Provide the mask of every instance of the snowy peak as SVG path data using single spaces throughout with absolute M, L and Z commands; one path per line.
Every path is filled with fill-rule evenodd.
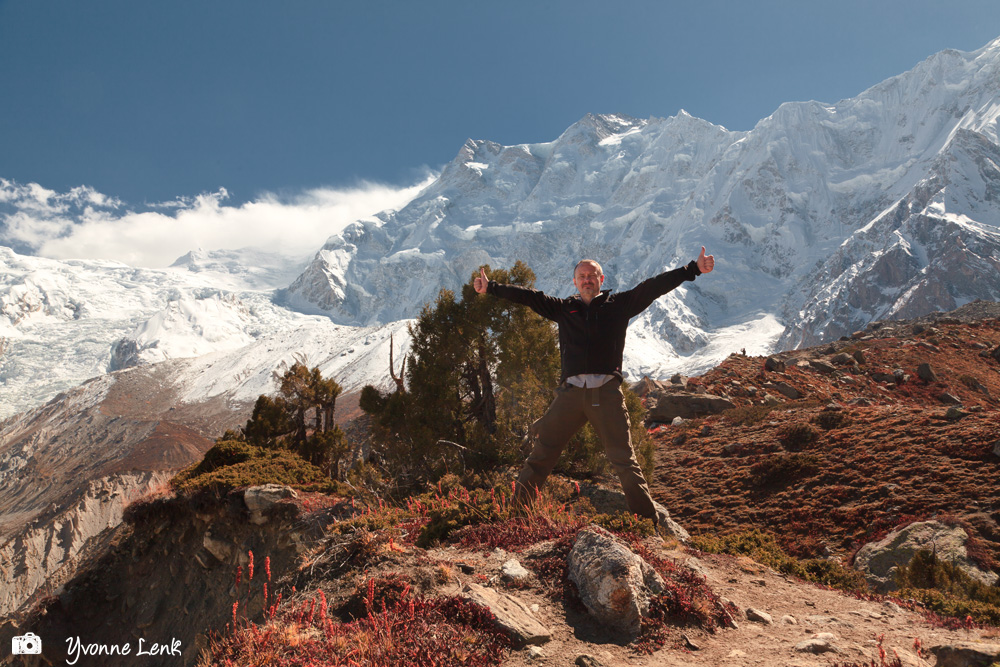
M 406 208 L 358 225 L 330 241 L 288 291 L 290 302 L 329 313 L 336 321 L 369 324 L 413 316 L 444 287 L 455 289 L 481 265 L 507 266 L 524 259 L 536 272 L 540 289 L 562 296 L 570 292 L 569 267 L 582 255 L 603 259 L 610 288 L 623 289 L 661 271 L 688 262 L 703 244 L 719 258 L 718 272 L 663 298 L 635 325 L 658 341 L 644 353 L 689 370 L 720 330 L 750 322 L 762 323 L 749 335 L 776 345 L 775 322 L 785 330 L 782 341 L 808 342 L 849 331 L 875 318 L 928 306 L 953 308 L 971 297 L 1000 297 L 991 280 L 970 280 L 948 268 L 965 252 L 972 262 L 986 262 L 998 222 L 996 184 L 997 119 L 1000 115 L 1000 38 L 972 54 L 946 50 L 853 98 L 830 104 L 813 101 L 785 103 L 749 132 L 731 132 L 682 111 L 671 118 L 640 120 L 617 114 L 585 116 L 548 144 L 508 146 L 470 139 L 437 180 Z M 956 251 L 940 229 L 960 234 L 964 245 Z

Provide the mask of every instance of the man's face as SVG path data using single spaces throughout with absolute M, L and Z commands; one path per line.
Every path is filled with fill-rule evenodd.
M 575 270 L 573 283 L 582 297 L 586 297 L 593 298 L 599 294 L 604 280 L 604 276 L 596 266 L 588 263 L 582 263 Z

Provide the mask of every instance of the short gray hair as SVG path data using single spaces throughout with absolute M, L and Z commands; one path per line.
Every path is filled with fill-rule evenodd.
M 599 275 L 604 275 L 603 270 L 601 266 L 597 261 L 590 259 L 583 259 L 578 262 L 574 268 L 574 277 L 576 271 L 580 265 L 585 264 L 590 264 L 594 265 L 597 269 Z

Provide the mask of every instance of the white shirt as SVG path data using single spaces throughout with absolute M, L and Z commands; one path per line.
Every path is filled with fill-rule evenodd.
M 582 388 L 594 388 L 602 386 L 616 377 L 614 375 L 596 374 L 581 374 L 568 377 L 566 381 L 571 385 Z

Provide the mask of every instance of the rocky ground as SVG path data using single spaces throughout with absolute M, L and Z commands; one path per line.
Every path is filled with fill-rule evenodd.
M 769 360 L 735 354 L 709 373 L 658 393 L 725 396 L 737 410 L 652 428 L 658 447 L 653 493 L 692 534 L 759 526 L 777 533 L 788 550 L 802 556 L 833 556 L 847 563 L 860 546 L 897 525 L 920 518 L 945 517 L 962 522 L 978 542 L 983 563 L 995 570 L 1000 558 L 1000 390 L 1000 320 L 964 320 L 962 311 L 930 321 L 880 324 L 834 344 L 777 355 Z M 986 308 L 974 303 L 973 313 Z
M 76 635 L 93 642 L 180 638 L 184 655 L 143 664 L 195 664 L 208 646 L 212 628 L 224 633 L 240 590 L 232 575 L 256 553 L 258 574 L 265 556 L 275 573 L 270 595 L 281 592 L 289 609 L 314 604 L 320 591 L 338 620 L 368 582 L 381 577 L 402 577 L 425 597 L 485 595 L 495 602 L 498 617 L 510 613 L 531 626 L 534 638 L 518 642 L 496 662 L 468 664 L 613 666 L 618 665 L 792 666 L 881 665 L 880 648 L 903 665 L 973 665 L 956 650 L 931 648 L 968 644 L 998 660 L 1000 631 L 987 625 L 954 630 L 906 601 L 873 596 L 862 599 L 781 574 L 747 558 L 703 553 L 674 540 L 619 538 L 674 581 L 687 581 L 693 602 L 685 605 L 720 620 L 717 624 L 676 620 L 665 625 L 655 646 L 596 618 L 581 600 L 584 594 L 557 576 L 567 555 L 556 537 L 523 540 L 511 533 L 496 547 L 493 533 L 472 533 L 420 548 L 414 541 L 428 514 L 408 509 L 386 525 L 378 505 L 306 494 L 268 501 L 262 510 L 238 491 L 230 496 L 181 504 L 154 499 L 105 541 L 106 551 L 87 555 L 78 575 L 28 615 L 11 619 L 0 630 L 0 642 L 31 629 L 51 648 L 42 660 L 8 658 L 7 664 L 61 664 L 65 637 Z M 933 519 L 964 531 L 968 559 L 984 572 L 997 571 L 1000 558 L 1000 409 L 1000 320 L 990 306 L 976 304 L 962 312 L 918 322 L 877 324 L 847 340 L 764 359 L 735 354 L 704 376 L 644 386 L 657 448 L 653 494 L 695 538 L 762 528 L 774 533 L 788 553 L 851 564 L 859 548 L 908 523 Z M 602 480 L 608 491 L 588 482 L 576 493 L 572 481 L 553 481 L 569 514 L 613 512 L 622 505 L 613 480 Z M 283 617 L 279 647 L 307 645 L 323 635 Z M 260 621 L 264 602 L 244 599 L 247 616 Z M 78 664 L 129 665 L 132 658 L 82 660 Z M 338 527 L 353 517 L 372 529 L 342 532 Z

